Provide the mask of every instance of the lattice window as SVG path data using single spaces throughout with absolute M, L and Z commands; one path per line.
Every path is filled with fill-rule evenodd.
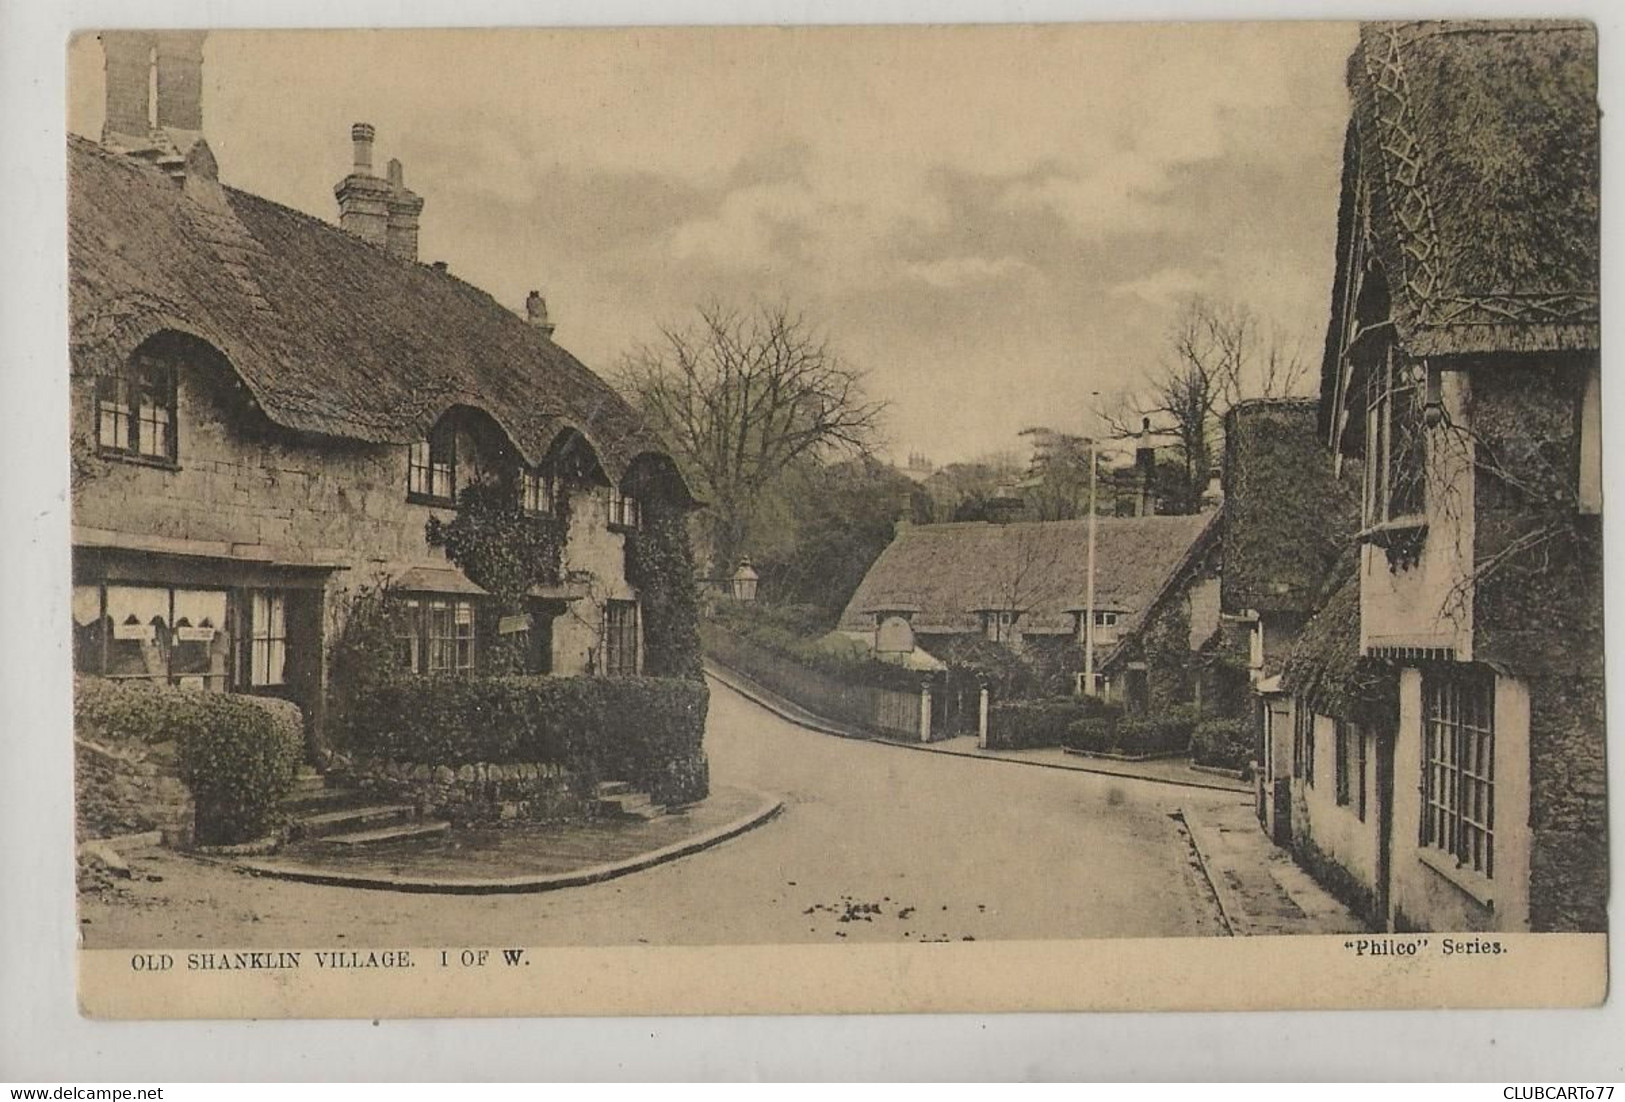
M 1494 876 L 1494 677 L 1488 673 L 1436 674 L 1424 675 L 1424 747 L 1420 844 L 1454 856 L 1458 866 L 1490 878 Z
M 284 685 L 287 644 L 285 595 L 277 591 L 258 590 L 252 592 L 249 604 L 249 683 L 253 688 Z
M 446 417 L 435 429 L 427 440 L 412 443 L 409 450 L 408 495 L 413 498 L 449 503 L 454 500 L 456 487 L 456 436 L 454 423 Z
M 103 453 L 172 462 L 176 459 L 175 421 L 177 396 L 175 370 L 167 361 L 141 354 L 136 357 L 126 371 L 100 378 L 96 390 L 98 447 Z

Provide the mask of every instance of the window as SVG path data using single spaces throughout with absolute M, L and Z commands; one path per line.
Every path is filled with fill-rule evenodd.
M 521 505 L 525 511 L 533 513 L 543 513 L 552 509 L 553 497 L 553 487 L 551 477 L 534 468 L 522 468 L 520 474 L 520 483 Z
M 612 528 L 638 528 L 640 521 L 639 503 L 636 497 L 621 492 L 612 487 L 608 491 L 608 509 L 609 523 Z
M 104 454 L 173 463 L 176 456 L 175 424 L 176 382 L 173 365 L 145 354 L 136 357 L 125 372 L 100 378 L 96 388 L 98 448 Z
M 455 499 L 456 460 L 456 441 L 455 426 L 451 418 L 443 418 L 427 440 L 412 444 L 409 451 L 408 498 L 426 501 L 449 503 Z
M 1368 527 L 1422 516 L 1425 496 L 1425 442 L 1424 437 L 1425 365 L 1408 360 L 1390 343 L 1373 365 L 1367 384 L 1365 518 Z
M 1315 715 L 1307 701 L 1300 697 L 1294 700 L 1294 724 L 1293 775 L 1302 778 L 1310 785 L 1314 785 L 1315 745 Z
M 1365 739 L 1363 729 L 1357 724 L 1338 719 L 1335 726 L 1335 783 L 1336 801 L 1341 806 L 1355 806 L 1362 822 L 1365 817 L 1366 789 L 1365 770 Z
M 982 612 L 984 634 L 988 640 L 998 642 L 1008 642 L 1013 640 L 1015 615 L 1011 610 L 990 610 Z
M 251 593 L 248 605 L 248 686 L 255 688 L 285 685 L 286 641 L 286 603 L 284 594 L 277 591 L 256 590 Z
M 631 601 L 609 600 L 606 605 L 605 624 L 605 672 L 611 675 L 633 675 L 637 673 L 638 632 L 636 603 Z
M 1118 622 L 1118 613 L 1114 611 L 1102 611 L 1095 613 L 1094 621 L 1097 627 L 1115 627 Z
M 1424 675 L 1424 708 L 1421 845 L 1454 856 L 1458 868 L 1469 869 L 1489 879 L 1494 875 L 1494 676 L 1487 673 Z
M 396 654 L 402 668 L 419 674 L 461 674 L 473 671 L 476 663 L 476 609 L 472 602 L 462 599 L 425 597 L 405 600 Z
M 231 640 L 226 628 L 229 599 L 225 590 L 176 589 L 172 587 L 92 584 L 73 587 L 74 659 L 76 670 L 116 679 L 143 680 L 185 688 L 225 692 L 229 687 Z

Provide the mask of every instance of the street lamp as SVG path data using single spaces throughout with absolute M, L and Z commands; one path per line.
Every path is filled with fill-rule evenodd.
M 732 596 L 739 601 L 752 601 L 756 598 L 759 576 L 752 567 L 748 557 L 741 560 L 731 579 Z

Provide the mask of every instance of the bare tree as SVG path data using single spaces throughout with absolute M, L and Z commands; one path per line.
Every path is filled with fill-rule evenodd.
M 834 452 L 867 453 L 876 438 L 883 405 L 866 397 L 862 372 L 847 366 L 802 317 L 781 306 L 758 306 L 748 311 L 712 304 L 699 308 L 697 322 L 687 328 L 663 327 L 661 342 L 639 348 L 624 360 L 617 380 L 678 458 L 707 506 L 712 569 L 728 569 L 749 545 L 752 521 L 763 498 L 787 466 L 804 459 L 822 459 Z
M 1170 354 L 1141 390 L 1121 392 L 1097 402 L 1094 412 L 1112 436 L 1136 436 L 1147 417 L 1160 435 L 1173 436 L 1182 471 L 1181 484 L 1166 495 L 1171 505 L 1180 512 L 1195 512 L 1201 505 L 1224 412 L 1242 398 L 1286 396 L 1300 386 L 1309 368 L 1300 344 L 1275 327 L 1265 329 L 1256 314 L 1245 305 L 1195 296 L 1184 301 L 1169 331 Z

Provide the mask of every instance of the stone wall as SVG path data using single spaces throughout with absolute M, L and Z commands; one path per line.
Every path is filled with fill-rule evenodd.
M 79 841 L 154 830 L 162 831 L 164 843 L 180 848 L 190 844 L 194 833 L 195 808 L 191 794 L 176 774 L 173 745 L 155 746 L 126 740 L 115 746 L 76 737 L 75 752 L 76 824 Z
M 1529 765 L 1531 788 L 1530 811 L 1532 844 L 1529 891 L 1529 923 L 1533 931 L 1606 931 L 1609 884 L 1605 742 L 1604 685 L 1602 678 L 1568 678 L 1552 676 L 1530 681 Z
M 463 823 L 516 820 L 551 821 L 579 818 L 592 812 L 594 799 L 590 780 L 555 763 L 467 764 L 456 767 L 438 766 L 374 759 L 357 762 L 350 768 L 350 777 L 360 788 L 415 804 L 421 812 Z

